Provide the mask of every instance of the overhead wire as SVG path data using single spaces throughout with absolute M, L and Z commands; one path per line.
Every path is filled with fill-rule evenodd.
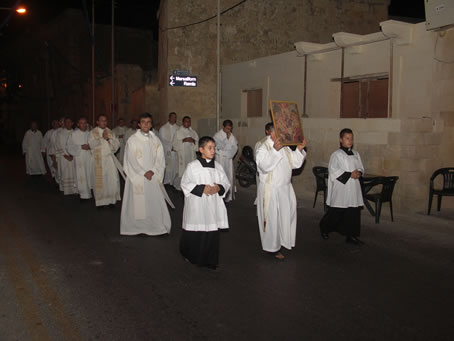
M 192 26 L 200 24 L 211 20 L 217 17 L 217 14 L 196 22 L 195 22 L 188 24 L 181 25 L 172 27 L 164 28 L 164 29 L 160 27 L 158 28 L 162 31 L 166 31 L 170 30 L 183 28 Z M 221 12 L 220 14 L 222 15 L 230 11 L 246 2 L 248 0 L 242 0 L 234 5 L 222 11 Z

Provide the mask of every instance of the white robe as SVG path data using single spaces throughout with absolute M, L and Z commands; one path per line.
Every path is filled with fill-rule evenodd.
M 284 147 L 277 152 L 274 148 L 274 143 L 269 136 L 266 141 L 258 148 L 256 158 L 260 179 L 257 194 L 257 212 L 259 227 L 263 250 L 270 252 L 275 252 L 280 250 L 281 246 L 290 249 L 295 246 L 296 230 L 297 209 L 295 192 L 291 183 L 292 174 L 292 170 L 301 167 L 306 156 L 306 152 L 297 150 L 293 151 L 288 147 Z
M 159 133 L 164 149 L 166 165 L 164 180 L 164 184 L 174 185 L 174 183 L 178 173 L 178 157 L 177 153 L 173 149 L 172 145 L 173 139 L 177 129 L 179 125 L 175 124 L 172 125 L 168 122 L 160 128 Z
M 254 160 L 256 160 L 256 158 L 257 152 L 260 147 L 263 143 L 267 141 L 268 137 L 269 136 L 265 136 L 255 144 L 254 151 Z M 258 189 L 260 178 L 258 174 L 256 176 L 256 185 Z M 254 201 L 254 206 L 258 205 L 257 204 L 257 196 Z
M 227 134 L 221 129 L 213 137 L 216 142 L 216 160 L 222 165 L 225 172 L 231 184 L 231 190 L 227 193 L 226 197 L 226 201 L 231 201 L 234 197 L 235 188 L 234 183 L 234 174 L 233 159 L 236 154 L 238 150 L 238 142 L 236 138 L 232 133 L 228 139 Z
M 351 178 L 344 184 L 337 180 L 335 180 L 345 172 L 351 172 L 357 169 L 364 174 L 364 168 L 359 153 L 352 149 L 354 155 L 350 156 L 341 149 L 339 149 L 332 153 L 329 161 L 328 170 L 329 175 L 328 182 L 328 189 L 327 193 L 326 204 L 331 207 L 343 208 L 352 207 L 359 207 L 364 205 L 360 182 L 359 179 L 355 179 Z
M 158 137 L 152 131 L 147 138 L 139 129 L 135 134 L 128 139 L 125 150 L 124 169 L 127 176 L 123 198 L 121 216 L 120 233 L 123 235 L 134 235 L 142 233 L 149 235 L 159 235 L 170 233 L 171 225 L 171 220 L 162 190 L 162 183 L 165 167 L 165 161 L 163 147 Z M 145 178 L 144 174 L 150 170 L 154 173 L 151 181 Z
M 219 229 L 226 229 L 229 227 L 228 222 L 227 210 L 223 201 L 223 198 L 230 188 L 230 184 L 222 167 L 218 162 L 211 160 L 216 163 L 214 168 L 207 167 L 203 167 L 199 160 L 194 160 L 188 164 L 181 181 L 181 187 L 185 196 L 182 229 L 189 231 L 201 231 L 206 232 L 215 231 Z M 216 194 L 208 196 L 204 194 L 200 197 L 191 193 L 196 185 L 214 185 L 215 183 L 224 187 L 225 191 L 223 195 Z
M 117 152 L 118 159 L 122 165 L 123 163 L 124 157 L 124 153 L 126 142 L 125 135 L 128 130 L 128 126 L 118 126 L 113 129 L 113 131 L 117 137 L 120 143 L 120 146 L 118 151 Z
M 51 155 L 55 155 L 56 157 L 57 143 L 57 137 L 59 132 L 63 130 L 63 129 L 64 128 L 60 127 L 52 131 L 49 137 L 48 150 L 48 154 Z M 61 183 L 60 182 L 60 174 L 58 168 L 58 164 L 59 162 L 57 157 L 56 162 L 56 169 L 53 165 L 53 160 L 52 162 L 52 166 L 54 173 L 54 177 L 57 184 Z
M 137 132 L 138 129 L 128 128 L 124 136 L 124 142 L 126 146 L 126 144 L 128 139 Z
M 50 140 L 55 131 L 55 129 L 49 129 L 45 134 L 42 143 L 42 150 L 46 152 L 46 161 L 48 165 L 50 171 L 53 178 L 55 177 L 56 170 L 53 166 L 53 163 L 50 152 L 51 150 L 50 145 L 51 147 L 51 142 Z
M 91 130 L 88 141 L 93 155 L 93 164 L 94 184 L 93 188 L 95 198 L 96 206 L 102 206 L 114 204 L 119 200 L 121 200 L 120 193 L 120 183 L 117 169 L 113 159 L 115 157 L 114 153 L 118 150 L 120 143 L 113 132 L 107 128 L 110 139 L 108 141 L 103 138 L 103 129 L 97 127 Z
M 177 153 L 178 159 L 178 171 L 176 179 L 173 186 L 179 190 L 181 189 L 181 179 L 185 170 L 187 165 L 192 161 L 196 159 L 196 152 L 198 149 L 198 142 L 199 138 L 198 135 L 191 127 L 187 128 L 180 126 L 177 130 L 174 136 L 173 140 L 172 145 L 174 149 Z M 188 137 L 192 137 L 195 141 L 194 143 L 188 142 L 183 142 L 183 138 L 184 139 Z
M 43 137 L 41 132 L 37 129 L 34 133 L 30 128 L 25 134 L 22 143 L 22 151 L 25 156 L 26 168 L 26 174 L 31 175 L 39 175 L 46 174 L 46 170 L 42 154 L 43 151 L 42 146 Z
M 70 156 L 71 155 L 67 148 L 67 142 L 71 137 L 73 130 L 62 129 L 57 132 L 56 139 L 56 145 L 55 154 L 57 158 L 58 166 L 58 172 L 60 181 L 59 184 L 60 191 L 64 192 L 64 195 L 69 195 L 78 193 L 76 182 L 76 167 L 74 157 L 72 161 L 67 160 L 64 156 L 66 155 Z
M 92 195 L 91 191 L 93 187 L 93 157 L 91 151 L 82 149 L 82 145 L 88 144 L 88 139 L 90 132 L 87 130 L 82 132 L 80 129 L 76 129 L 68 140 L 67 145 L 67 150 L 74 158 L 76 169 L 76 185 L 81 198 L 84 199 L 90 199 Z

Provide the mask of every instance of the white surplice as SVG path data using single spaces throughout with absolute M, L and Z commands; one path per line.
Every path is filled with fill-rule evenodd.
M 295 192 L 291 183 L 292 174 L 292 170 L 301 167 L 306 156 L 306 152 L 297 150 L 293 151 L 288 147 L 284 147 L 277 151 L 274 148 L 274 143 L 270 136 L 266 141 L 257 149 L 256 160 L 260 179 L 257 191 L 257 214 L 263 250 L 270 252 L 275 252 L 280 250 L 281 246 L 290 249 L 295 246 L 296 230 L 297 208 Z
M 46 161 L 48 165 L 50 171 L 53 178 L 55 177 L 56 170 L 53 166 L 53 162 L 51 156 L 51 137 L 54 133 L 56 129 L 49 129 L 45 134 L 43 138 L 42 145 L 42 150 L 45 151 L 46 155 Z
M 173 186 L 179 190 L 181 189 L 181 179 L 185 170 L 187 165 L 192 161 L 196 159 L 196 151 L 198 151 L 198 142 L 199 138 L 197 133 L 190 127 L 186 129 L 184 126 L 180 126 L 175 133 L 173 140 L 172 145 L 174 149 L 177 153 L 178 161 L 178 171 L 176 179 Z M 184 139 L 189 137 L 193 138 L 195 141 L 194 143 L 190 142 L 183 142 L 183 138 Z
M 185 171 L 181 181 L 181 187 L 185 196 L 183 216 L 183 222 L 182 229 L 189 231 L 197 231 L 206 232 L 215 231 L 219 229 L 227 229 L 229 226 L 227 212 L 223 199 L 230 188 L 230 183 L 220 163 L 212 160 L 209 162 L 215 162 L 215 167 L 204 167 L 198 159 L 189 163 Z M 215 184 L 222 185 L 226 191 L 221 195 L 217 194 L 211 195 L 202 194 L 201 197 L 191 193 L 197 185 L 209 185 L 213 186 Z
M 352 149 L 353 155 L 349 156 L 343 149 L 339 149 L 332 153 L 329 161 L 328 170 L 329 175 L 327 196 L 326 200 L 326 204 L 331 207 L 343 208 L 354 207 L 359 207 L 364 205 L 360 182 L 359 179 L 354 179 L 350 177 L 345 184 L 344 184 L 336 179 L 345 172 L 351 172 L 357 170 L 364 174 L 364 168 L 359 153 Z
M 46 174 L 46 170 L 42 154 L 44 150 L 42 149 L 43 139 L 42 133 L 39 130 L 33 131 L 30 128 L 25 134 L 22 143 L 22 151 L 25 156 L 26 168 L 26 174 L 31 175 L 39 175 Z
M 238 142 L 235 136 L 232 133 L 228 139 L 226 134 L 221 128 L 213 137 L 216 142 L 216 160 L 222 165 L 225 172 L 231 184 L 231 190 L 227 193 L 226 198 L 226 202 L 231 201 L 234 197 L 235 188 L 234 184 L 234 180 L 233 159 L 236 154 L 238 150 Z
M 115 153 L 117 153 L 118 160 L 119 160 L 121 164 L 123 164 L 125 147 L 126 143 L 125 135 L 128 130 L 128 127 L 124 126 L 118 126 L 113 129 L 114 133 L 117 137 L 120 144 L 119 150 Z
M 178 128 L 178 124 L 171 124 L 168 122 L 160 128 L 159 133 L 163 146 L 165 155 L 166 165 L 165 174 L 163 183 L 166 184 L 174 185 L 174 183 L 178 173 L 178 156 L 172 145 L 173 139 Z
M 67 148 L 67 143 L 70 138 L 74 130 L 62 129 L 57 132 L 56 139 L 56 145 L 55 154 L 57 158 L 58 166 L 58 172 L 60 181 L 59 183 L 60 191 L 64 192 L 64 195 L 69 195 L 78 193 L 76 182 L 76 167 L 74 157 L 71 162 L 64 157 L 71 155 Z
M 82 149 L 82 145 L 87 144 L 90 132 L 87 130 L 82 132 L 80 129 L 76 129 L 68 140 L 67 145 L 67 150 L 74 158 L 76 169 L 76 185 L 81 198 L 84 199 L 90 199 L 92 195 L 91 191 L 93 187 L 93 157 L 91 151 Z
M 170 233 L 171 225 L 171 220 L 162 190 L 163 190 L 162 183 L 165 167 L 165 161 L 163 147 L 157 135 L 150 131 L 146 137 L 139 129 L 135 134 L 130 137 L 127 142 L 125 151 L 124 170 L 127 176 L 123 198 L 121 216 L 120 233 L 123 235 L 134 235 L 143 233 L 149 235 L 158 235 Z M 144 175 L 150 169 L 154 174 L 151 180 L 146 179 Z
M 114 162 L 114 153 L 118 150 L 120 143 L 113 132 L 109 128 L 102 129 L 97 127 L 91 130 L 88 141 L 93 155 L 93 166 L 94 182 L 93 187 L 96 205 L 97 206 L 102 206 L 114 204 L 121 199 L 120 194 L 120 183 L 118 171 Z M 107 129 L 109 141 L 103 138 L 103 133 L 105 129 Z

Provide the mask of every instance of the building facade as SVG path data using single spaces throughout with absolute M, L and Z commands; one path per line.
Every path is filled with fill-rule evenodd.
M 236 133 L 241 144 L 253 145 L 264 133 L 264 125 L 270 120 L 268 100 L 296 101 L 302 116 L 304 133 L 308 141 L 308 157 L 303 173 L 293 179 L 298 193 L 314 191 L 315 181 L 311 171 L 313 166 L 327 166 L 330 155 L 338 146 L 339 130 L 348 127 L 354 130 L 355 138 L 355 148 L 360 152 L 367 173 L 376 175 L 399 176 L 392 201 L 397 210 L 418 212 L 427 210 L 429 178 L 437 168 L 454 166 L 454 27 L 439 32 L 427 31 L 424 23 L 412 24 L 390 20 L 382 22 L 380 32 L 364 35 L 341 32 L 333 34 L 334 43 L 316 44 L 309 42 L 297 42 L 295 51 L 248 61 L 223 67 L 222 102 L 222 118 L 235 118 Z M 454 207 L 454 198 L 444 198 L 443 205 Z M 250 94 L 261 92 L 260 101 Z
M 318 1 L 292 0 L 221 0 L 221 9 L 220 52 L 221 66 L 294 50 L 294 42 L 303 40 L 318 43 L 330 43 L 332 32 L 347 31 L 359 34 L 373 33 L 379 29 L 379 22 L 386 20 L 389 0 L 322 0 Z M 168 112 L 174 111 L 182 115 L 189 115 L 193 117 L 193 124 L 201 134 L 211 134 L 216 131 L 217 35 L 217 2 L 194 0 L 181 1 L 173 0 L 162 0 L 159 13 L 159 51 L 158 64 L 161 120 L 165 120 Z M 199 77 L 197 88 L 169 87 L 169 76 L 176 70 L 188 71 L 190 75 Z

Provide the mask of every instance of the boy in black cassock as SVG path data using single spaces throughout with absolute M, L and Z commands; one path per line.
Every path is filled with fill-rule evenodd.
M 346 236 L 346 242 L 358 245 L 364 243 L 358 238 L 360 235 L 360 221 L 361 207 L 364 205 L 360 182 L 360 177 L 364 172 L 364 168 L 359 153 L 353 149 L 353 133 L 351 129 L 346 128 L 340 131 L 340 148 L 331 155 L 328 168 L 329 175 L 328 182 L 328 189 L 326 203 L 329 209 L 320 222 L 321 235 L 323 239 L 329 239 L 329 232 L 337 232 Z

